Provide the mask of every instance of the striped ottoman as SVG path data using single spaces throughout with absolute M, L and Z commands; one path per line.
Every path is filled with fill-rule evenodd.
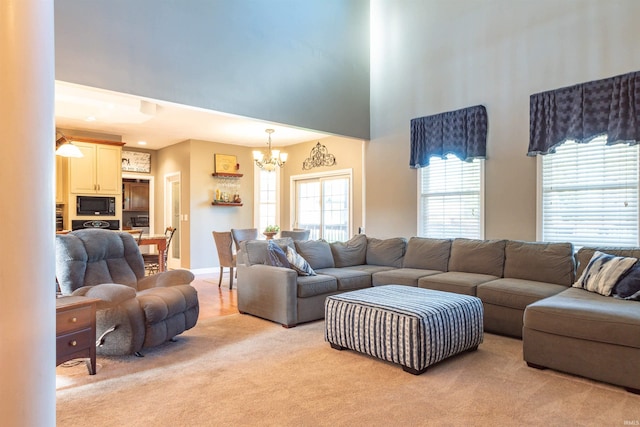
M 483 340 L 483 307 L 479 297 L 398 285 L 386 285 L 353 291 L 327 297 L 325 303 L 325 339 L 332 347 L 340 350 L 347 348 L 384 360 L 402 365 L 404 370 L 416 375 L 424 372 L 427 367 L 449 357 L 468 350 L 474 351 Z

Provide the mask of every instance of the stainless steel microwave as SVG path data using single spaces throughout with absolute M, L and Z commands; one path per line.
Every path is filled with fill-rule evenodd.
M 116 210 L 115 197 L 87 196 L 77 196 L 76 203 L 77 207 L 76 214 L 84 216 L 116 216 Z

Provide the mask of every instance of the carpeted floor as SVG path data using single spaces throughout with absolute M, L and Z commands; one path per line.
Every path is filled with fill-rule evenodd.
M 178 341 L 145 351 L 145 357 L 98 358 L 97 375 L 88 376 L 84 364 L 57 368 L 57 422 L 59 426 L 322 426 L 523 425 L 637 425 L 640 419 L 640 398 L 619 388 L 547 370 L 543 371 L 528 368 L 522 360 L 521 340 L 486 334 L 478 351 L 451 358 L 431 367 L 421 376 L 409 375 L 399 367 L 355 352 L 334 350 L 324 341 L 322 321 L 287 329 L 273 323 L 246 315 L 234 315 L 202 319 L 195 328 L 180 336 Z

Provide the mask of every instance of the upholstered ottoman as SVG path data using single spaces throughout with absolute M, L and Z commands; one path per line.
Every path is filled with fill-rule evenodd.
M 476 350 L 483 339 L 483 307 L 480 299 L 472 296 L 398 285 L 386 285 L 329 296 L 325 300 L 325 339 L 334 348 L 341 350 L 345 348 L 364 353 L 377 358 L 402 365 L 404 370 L 413 374 L 421 374 L 430 366 L 446 358 L 468 350 Z

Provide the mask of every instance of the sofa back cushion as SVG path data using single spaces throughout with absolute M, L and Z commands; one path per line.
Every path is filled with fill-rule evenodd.
M 329 243 L 324 240 L 308 240 L 304 241 L 294 241 L 296 251 L 305 259 L 314 270 L 325 268 L 331 268 L 335 267 L 334 261 Z
M 136 241 L 130 233 L 99 229 L 82 229 L 66 234 L 56 235 L 55 240 L 56 266 L 56 275 L 62 294 L 69 294 L 82 286 L 92 286 L 104 283 L 115 283 L 137 288 L 137 281 L 144 277 L 144 262 Z
M 575 279 L 575 264 L 573 256 L 573 245 L 569 243 L 554 243 L 511 241 L 506 241 L 504 268 L 504 277 L 544 282 L 567 286 L 571 286 Z
M 640 248 L 593 247 L 581 247 L 575 255 L 576 263 L 576 277 L 580 277 L 596 251 L 597 251 L 617 256 L 640 258 Z
M 366 264 L 371 265 L 376 265 L 396 267 L 398 268 L 402 267 L 404 254 L 405 255 L 407 240 L 403 238 L 397 238 L 381 239 L 371 238 L 367 238 Z
M 506 240 L 480 240 L 457 238 L 452 243 L 451 251 L 448 268 L 448 271 L 464 272 L 490 275 L 498 277 L 502 277 L 504 265 L 504 252 Z
M 449 260 L 452 241 L 449 239 L 439 239 L 416 237 L 411 237 L 408 242 L 403 262 L 403 267 L 407 268 L 426 269 L 431 270 L 446 271 Z
M 239 264 L 253 265 L 256 264 L 270 264 L 269 260 L 268 249 L 269 241 L 265 240 L 244 240 L 240 242 L 240 248 L 239 253 L 241 253 L 242 260 L 238 260 Z M 288 238 L 275 239 L 273 240 L 283 251 L 286 255 L 287 246 L 294 248 L 293 239 L 286 237 Z
M 357 234 L 349 240 L 345 242 L 335 242 L 330 244 L 331 250 L 335 265 L 335 267 L 346 267 L 365 264 L 366 262 L 367 239 L 365 235 L 361 234 Z

